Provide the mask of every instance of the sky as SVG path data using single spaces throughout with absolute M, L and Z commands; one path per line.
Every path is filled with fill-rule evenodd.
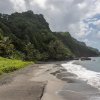
M 70 32 L 72 36 L 79 40 L 84 42 L 89 46 L 91 46 L 99 49 L 100 51 L 100 0 L 0 0 L 0 13 L 3 13 L 10 14 L 14 12 L 21 12 L 29 10 L 31 10 L 35 13 L 40 14 L 40 13 L 44 15 L 45 18 L 49 24 L 50 27 L 52 31 L 57 31 Z

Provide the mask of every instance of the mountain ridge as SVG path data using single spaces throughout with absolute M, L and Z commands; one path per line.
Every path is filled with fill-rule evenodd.
M 49 60 L 47 59 L 62 60 L 67 58 L 65 57 L 76 56 L 80 56 L 78 57 L 85 56 L 97 56 L 99 55 L 99 51 L 98 50 L 93 48 L 87 47 L 85 43 L 81 42 L 80 42 L 75 39 L 67 32 L 52 32 L 49 27 L 49 25 L 42 14 L 34 14 L 33 11 L 27 11 L 25 12 L 19 13 L 17 12 L 10 15 L 6 14 L 0 14 L 0 49 L 0 56 L 2 56 L 12 58 L 28 60 Z

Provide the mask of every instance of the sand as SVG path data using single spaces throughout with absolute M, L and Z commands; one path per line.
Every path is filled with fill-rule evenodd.
M 38 67 L 41 69 L 38 71 L 36 71 L 35 78 L 32 78 L 32 81 L 36 81 L 37 82 L 38 81 L 39 82 L 43 81 L 48 84 L 46 86 L 45 88 L 45 91 L 43 97 L 42 96 L 41 100 L 62 100 L 62 99 L 57 93 L 57 91 L 62 90 L 60 89 L 64 86 L 65 82 L 57 78 L 55 78 L 57 77 L 53 75 L 50 73 L 56 72 L 59 68 L 58 69 L 57 65 L 53 64 L 48 64 Z
M 89 86 L 88 86 L 82 82 L 82 83 L 78 80 L 75 79 L 76 75 L 69 73 L 63 68 L 60 64 L 64 62 L 49 62 L 51 63 L 39 64 L 35 64 L 14 72 L 13 72 L 9 74 L 5 74 L 1 76 L 0 77 L 0 100 L 90 100 L 87 95 L 87 94 L 91 95 L 88 93 L 93 93 L 93 94 L 97 92 L 98 93 L 94 88 L 93 89 Z M 96 94 L 98 95 L 100 94 Z
M 57 65 L 53 64 L 35 64 L 30 66 L 29 66 L 20 70 L 13 72 L 9 74 L 5 74 L 1 76 L 0 77 L 0 100 L 52 100 L 50 99 L 55 100 L 61 100 L 59 94 L 58 96 L 56 92 L 60 90 L 62 87 L 64 83 L 64 82 L 59 79 L 58 79 L 53 75 L 49 73 L 56 71 L 57 70 L 55 66 Z M 55 67 L 54 71 L 53 68 L 53 67 Z
M 8 75 L 9 74 L 1 76 L 0 81 L 0 100 L 40 100 L 43 94 L 44 89 L 45 87 L 45 83 L 43 82 L 33 82 L 29 80 L 34 76 L 33 71 L 35 71 L 36 68 L 37 70 L 36 66 L 32 65 L 34 66 L 30 66 L 20 70 L 12 73 Z

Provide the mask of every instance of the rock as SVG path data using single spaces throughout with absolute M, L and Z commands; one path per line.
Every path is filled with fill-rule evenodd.
M 91 60 L 91 58 L 87 57 L 81 57 L 81 61 L 87 60 Z

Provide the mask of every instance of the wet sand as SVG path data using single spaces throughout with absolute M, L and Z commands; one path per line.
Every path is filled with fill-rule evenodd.
M 61 90 L 63 87 L 65 83 L 66 82 L 64 82 L 61 80 L 55 77 L 57 76 L 51 74 L 59 70 L 59 66 L 58 68 L 57 65 L 53 64 L 47 64 L 39 67 L 41 69 L 38 71 L 36 70 L 35 78 L 32 78 L 32 81 L 40 82 L 43 81 L 48 84 L 46 85 L 45 90 L 45 91 L 42 98 L 40 99 L 43 100 L 64 100 L 60 97 L 61 96 L 57 94 L 57 91 Z
M 70 73 L 65 70 L 63 70 L 61 71 L 57 73 L 56 72 L 56 77 L 61 79 L 61 80 L 66 82 L 66 83 L 63 87 L 58 93 L 63 99 L 64 100 L 100 100 L 100 90 L 97 89 L 97 88 L 90 86 L 92 85 L 87 84 L 87 82 L 79 80 L 75 74 Z

